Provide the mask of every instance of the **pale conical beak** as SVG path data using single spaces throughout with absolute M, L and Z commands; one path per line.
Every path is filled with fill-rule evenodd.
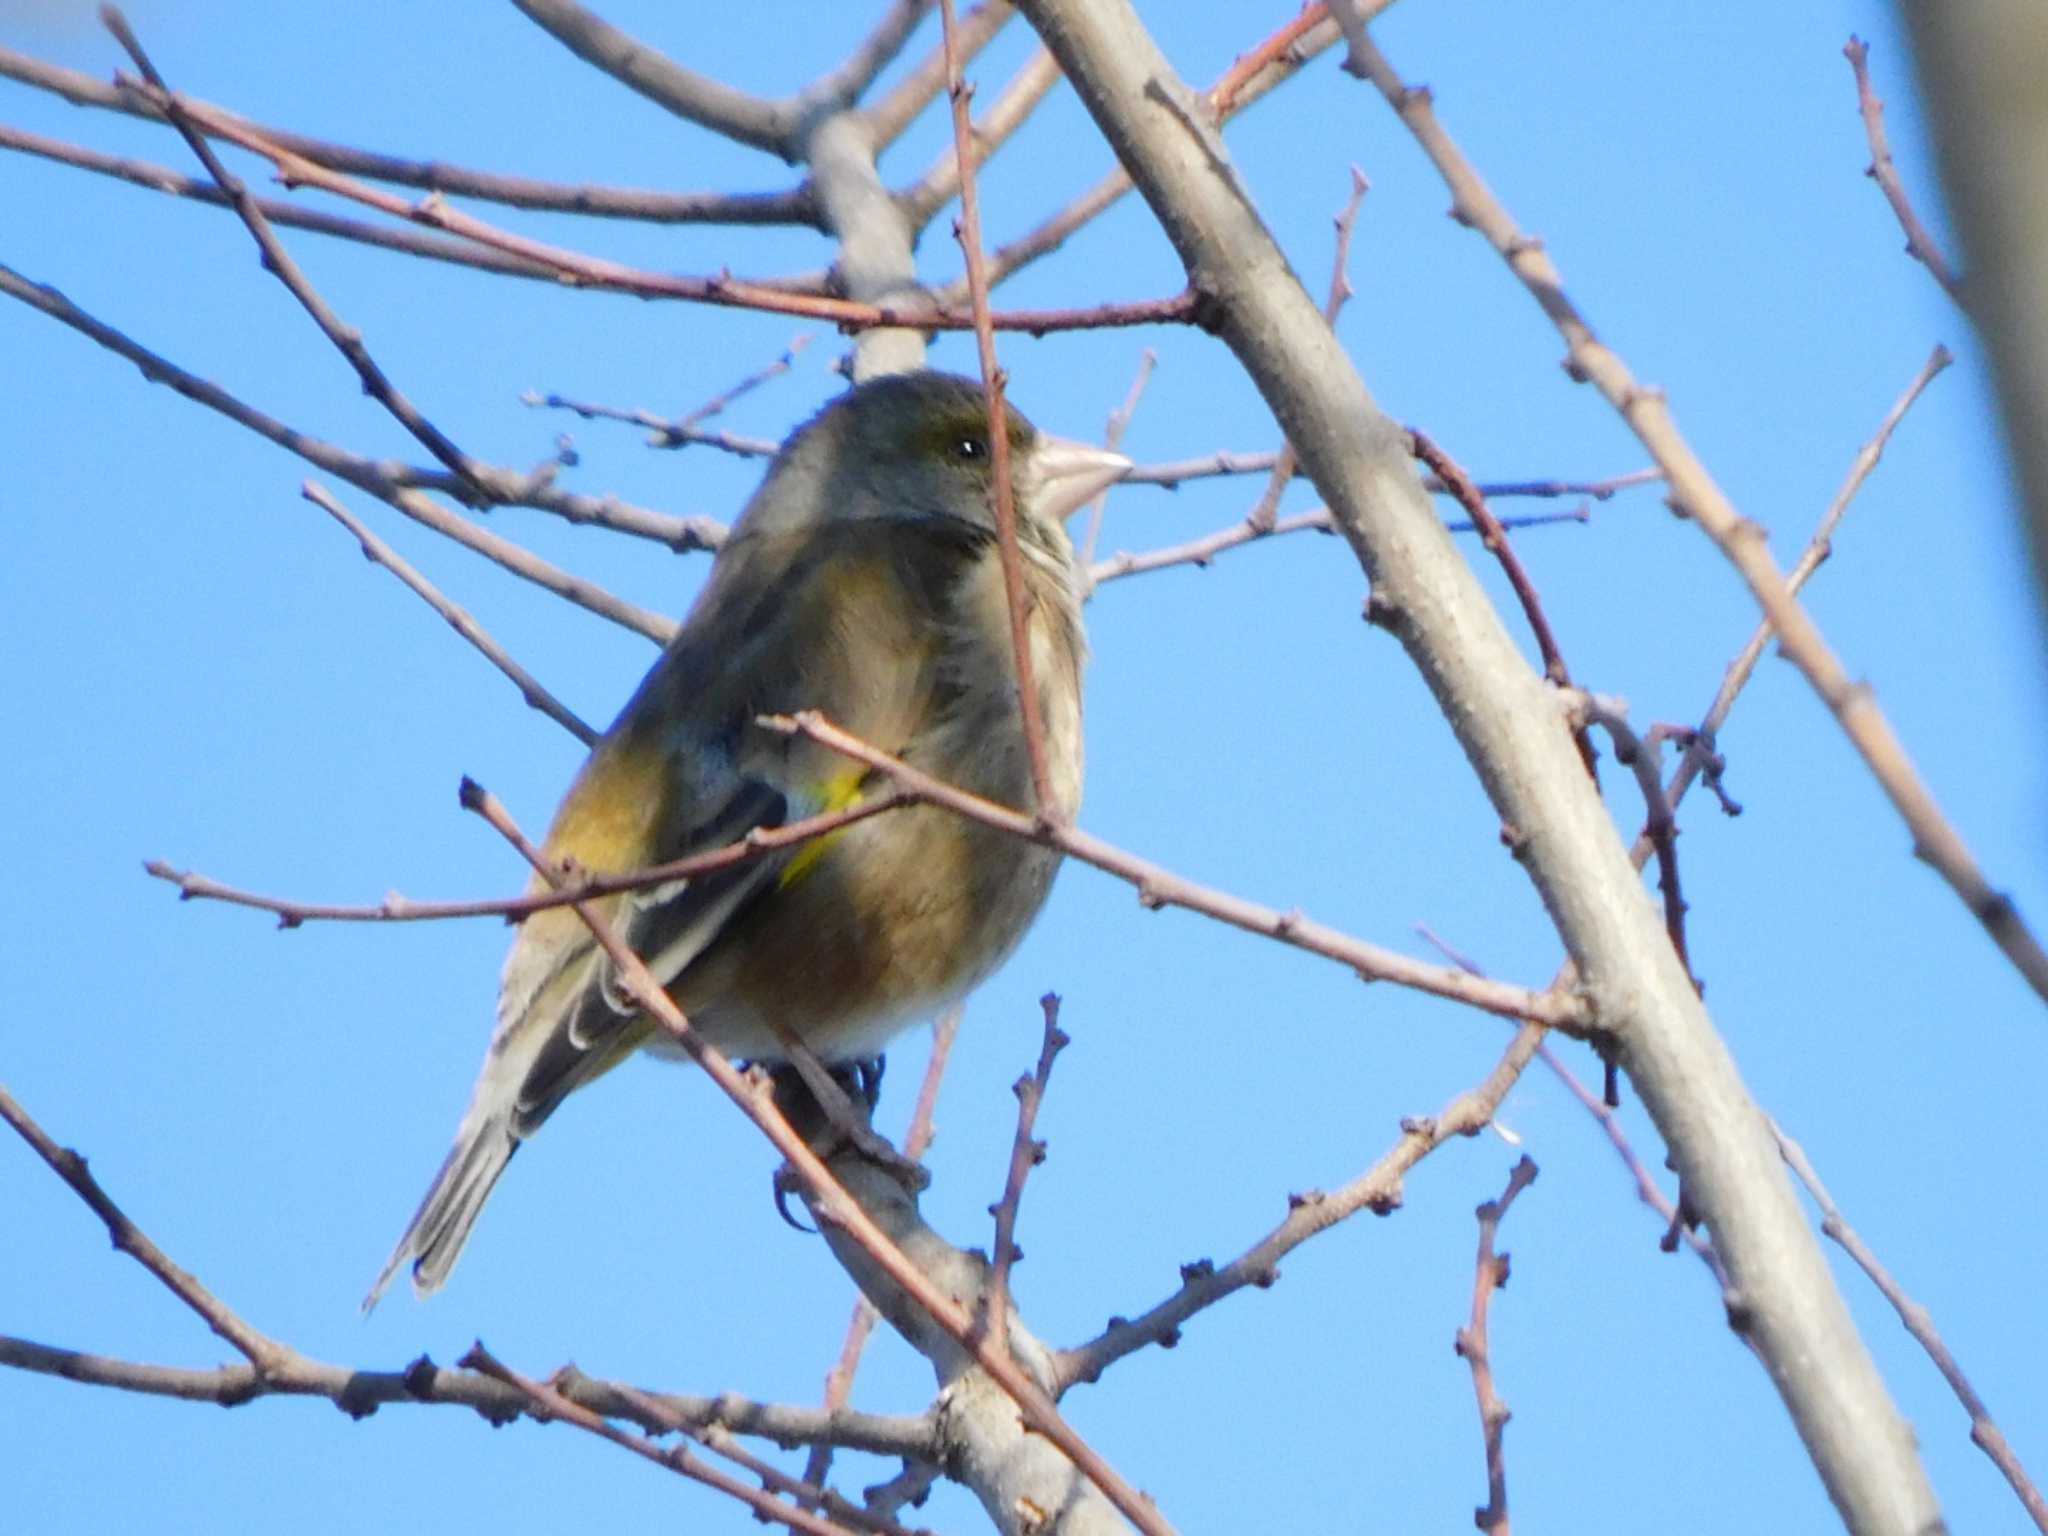
M 1071 440 L 1040 435 L 1032 453 L 1037 514 L 1056 522 L 1066 518 L 1110 485 L 1123 477 L 1132 467 L 1131 461 L 1122 455 L 1100 447 Z

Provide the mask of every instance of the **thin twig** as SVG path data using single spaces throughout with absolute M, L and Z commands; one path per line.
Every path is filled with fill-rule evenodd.
M 301 494 L 327 512 L 356 538 L 366 559 L 388 570 L 426 603 L 516 686 L 527 705 L 551 717 L 586 746 L 594 745 L 599 733 L 573 712 L 518 663 L 465 609 L 451 600 L 321 486 L 309 480 L 302 485 Z
M 1333 45 L 1341 34 L 1322 3 L 1311 4 L 1244 55 L 1205 94 L 1204 99 L 1219 122 L 1228 120 L 1294 76 L 1309 61 Z M 988 254 L 989 283 L 998 285 L 1025 266 L 1058 249 L 1069 237 L 1131 191 L 1133 184 L 1127 172 L 1118 166 L 1024 235 Z M 934 299 L 945 305 L 959 304 L 967 295 L 965 276 L 933 290 Z M 1393 0 L 1363 0 L 1369 15 L 1387 9 Z
M 6 1089 L 0 1085 L 0 1115 L 105 1224 L 114 1248 L 133 1258 L 248 1361 L 259 1379 L 287 1365 L 294 1351 L 250 1326 L 190 1274 L 172 1261 L 114 1202 L 89 1171 L 85 1158 L 72 1149 L 59 1147 Z
M 810 739 L 882 772 L 916 796 L 982 824 L 1054 849 L 1130 882 L 1147 909 L 1177 906 L 1341 963 L 1366 980 L 1387 980 L 1517 1019 L 1528 1019 L 1577 1033 L 1589 1025 L 1583 999 L 1561 990 L 1540 993 L 1468 975 L 1456 968 L 1434 966 L 1342 933 L 1295 910 L 1282 912 L 1192 883 L 1159 866 L 1069 826 L 1052 826 L 939 781 L 848 733 L 813 710 L 790 716 L 756 717 L 764 728 Z
M 0 293 L 18 299 L 90 337 L 98 344 L 136 364 L 148 381 L 162 384 L 361 489 L 526 580 L 663 645 L 678 628 L 673 621 L 621 599 L 444 510 L 406 483 L 418 473 L 407 467 L 383 465 L 347 452 L 288 426 L 146 348 L 76 306 L 57 289 L 33 282 L 0 264 Z M 558 505 L 573 520 L 601 520 L 594 498 L 580 498 L 593 504 L 572 514 Z M 520 504 L 539 505 L 536 477 L 527 477 L 531 484 L 516 498 Z
M 1795 596 L 1832 553 L 1832 537 L 1849 505 L 1880 460 L 1888 442 L 1910 408 L 1936 376 L 1953 361 L 1947 347 L 1938 344 L 1885 415 L 1872 437 L 1862 445 L 1802 554 L 1786 577 L 1787 592 Z M 1666 798 L 1675 809 L 1696 779 L 1704 773 L 1711 787 L 1719 791 L 1719 760 L 1714 751 L 1717 736 L 1763 653 L 1773 631 L 1769 619 L 1760 620 L 1743 649 L 1729 665 L 1713 699 L 1666 786 Z M 1639 866 L 1648 858 L 1648 828 L 1638 835 L 1636 859 Z M 1724 809 L 1740 810 L 1722 793 Z
M 292 929 L 309 922 L 403 922 L 498 917 L 517 921 L 535 912 L 626 891 L 646 889 L 719 871 L 831 834 L 851 824 L 916 802 L 916 795 L 901 791 L 866 798 L 854 805 L 770 827 L 756 827 L 731 844 L 659 865 L 619 872 L 556 869 L 557 883 L 547 889 L 508 898 L 419 902 L 395 892 L 373 905 L 319 904 L 242 890 L 152 859 L 143 866 L 147 874 L 177 886 L 181 900 L 211 900 L 276 914 L 281 929 Z
M 1348 278 L 1348 258 L 1357 216 L 1369 184 L 1363 172 L 1354 164 L 1350 169 L 1350 191 L 1346 202 L 1335 217 L 1335 245 L 1329 286 L 1323 310 L 1325 319 L 1333 328 L 1344 304 L 1354 294 Z M 1272 532 L 1281 498 L 1297 471 L 1297 457 L 1291 444 L 1284 443 L 1276 453 L 1266 486 L 1245 521 L 1259 533 Z
M 669 299 L 820 319 L 850 331 L 884 328 L 971 330 L 975 324 L 972 311 L 943 303 L 871 304 L 723 274 L 711 277 L 663 273 L 637 268 L 511 233 L 471 215 L 438 198 L 409 201 L 328 169 L 293 152 L 229 118 L 206 114 L 189 100 L 181 105 L 201 130 L 229 140 L 271 161 L 288 184 L 312 185 L 413 223 L 417 223 L 544 266 L 561 282 L 653 299 Z M 1168 323 L 1197 324 L 1199 306 L 1191 293 L 1185 291 L 1162 298 L 1107 302 L 1083 307 L 994 311 L 989 318 L 993 328 L 1039 335 L 1060 331 Z
M 1657 856 L 1666 933 L 1696 989 L 1700 984 L 1693 974 L 1685 936 L 1684 917 L 1687 909 L 1680 883 L 1675 842 L 1678 831 L 1671 801 L 1663 786 L 1655 741 L 1640 739 L 1628 721 L 1626 705 L 1621 701 L 1575 689 L 1569 696 L 1575 710 L 1587 722 L 1598 725 L 1611 737 L 1617 761 L 1632 771 L 1646 805 L 1645 834 Z
M 526 1398 L 537 1418 L 562 1420 L 682 1476 L 723 1493 L 748 1507 L 758 1519 L 813 1536 L 853 1536 L 846 1526 L 782 1500 L 700 1460 L 684 1445 L 662 1446 L 646 1435 L 634 1435 L 569 1399 L 548 1384 L 524 1376 L 498 1361 L 479 1339 L 457 1364 L 504 1382 Z
M 1570 674 L 1533 582 L 1508 539 L 1503 523 L 1494 515 L 1468 473 L 1438 445 L 1416 428 L 1408 428 L 1413 455 L 1426 464 L 1466 511 L 1480 534 L 1482 544 L 1499 562 L 1528 621 L 1544 665 L 1544 675 L 1557 688 L 1573 687 Z M 1587 774 L 1598 782 L 1596 753 L 1583 726 L 1573 733 Z
M 424 1356 L 402 1370 L 378 1371 L 314 1360 L 294 1352 L 285 1367 L 262 1374 L 245 1362 L 200 1369 L 163 1365 L 58 1348 L 0 1334 L 0 1366 L 108 1389 L 226 1407 L 240 1406 L 264 1397 L 320 1397 L 357 1420 L 388 1406 L 449 1406 L 470 1409 L 492 1424 L 508 1424 L 531 1411 L 522 1395 L 478 1373 L 438 1366 Z M 711 1396 L 650 1393 L 615 1382 L 580 1377 L 572 1384 L 558 1384 L 563 1392 L 593 1411 L 642 1423 L 649 1431 L 663 1427 L 663 1422 L 643 1419 L 633 1404 L 652 1399 L 702 1432 L 716 1430 L 762 1438 L 780 1445 L 825 1443 L 920 1464 L 939 1453 L 936 1424 L 930 1415 L 898 1416 L 822 1412 L 812 1407 L 755 1402 L 727 1392 Z
M 860 110 L 863 132 L 877 155 L 894 143 L 948 83 L 946 47 L 942 38 L 880 101 Z M 974 58 L 1015 15 L 1010 0 L 984 0 L 959 19 L 958 50 L 963 65 Z
M 795 1500 L 800 1507 L 814 1512 L 822 1509 L 832 1521 L 885 1536 L 913 1536 L 907 1529 L 891 1519 L 879 1517 L 856 1506 L 814 1479 L 792 1477 L 763 1457 L 756 1455 L 738 1443 L 733 1435 L 716 1425 L 699 1428 L 666 1409 L 659 1400 L 626 1386 L 620 1390 L 644 1414 L 663 1429 L 689 1437 L 717 1455 L 724 1456 L 759 1479 L 768 1492 Z M 551 1379 L 547 1385 L 560 1391 L 561 1379 Z M 829 1454 L 829 1447 L 816 1447 L 814 1453 Z
M 1271 537 L 1306 531 L 1333 533 L 1336 527 L 1326 508 L 1319 508 L 1277 520 L 1270 529 L 1260 530 L 1247 517 L 1209 534 L 1182 543 L 1142 552 L 1121 551 L 1087 567 L 1087 588 L 1090 593 L 1104 581 L 1153 572 L 1184 564 L 1205 568 L 1222 552 Z M 1513 529 L 1587 522 L 1591 512 L 1584 506 L 1565 512 L 1529 514 L 1495 518 L 1503 529 Z M 1445 523 L 1447 531 L 1458 533 L 1479 531 L 1469 519 Z
M 1105 425 L 1103 446 L 1113 451 L 1119 447 L 1157 363 L 1157 352 L 1148 346 L 1141 351 L 1139 363 L 1128 391 L 1121 404 L 1112 411 Z M 1090 503 L 1085 532 L 1077 560 L 1084 573 L 1093 565 L 1109 493 L 1106 486 Z M 1092 579 L 1087 584 L 1092 591 Z
M 1246 1251 L 1220 1267 L 1203 1258 L 1182 1266 L 1180 1289 L 1136 1318 L 1113 1318 L 1101 1335 L 1056 1355 L 1059 1389 L 1094 1380 L 1119 1360 L 1147 1346 L 1173 1347 L 1185 1321 L 1246 1286 L 1268 1288 L 1279 1279 L 1278 1261 L 1313 1236 L 1364 1209 L 1383 1216 L 1401 1207 L 1405 1175 L 1445 1141 L 1482 1132 L 1528 1064 L 1547 1032 L 1541 1024 L 1525 1023 L 1516 1033 L 1491 1072 L 1481 1083 L 1455 1097 L 1435 1116 L 1403 1120 L 1399 1139 L 1372 1167 L 1338 1190 L 1290 1195 L 1285 1219 Z
M 284 199 L 256 198 L 256 206 L 271 224 L 299 229 L 499 274 L 554 282 L 554 274 L 545 267 L 446 236 L 404 228 L 389 228 L 298 205 Z M 150 161 L 112 155 L 0 124 L 0 148 L 26 153 L 169 195 L 232 210 L 230 197 L 211 181 L 195 178 Z
M 2034 1483 L 1938 1332 L 1927 1308 L 1909 1297 L 1839 1210 L 1799 1143 L 1774 1123 L 1771 1127 L 1785 1162 L 1809 1191 L 1822 1213 L 1822 1232 L 1844 1249 L 1890 1303 L 1908 1332 L 1924 1349 L 1971 1418 L 1971 1441 L 1984 1451 L 2012 1487 L 2037 1529 L 2048 1534 L 2048 1501 Z
M 953 0 L 938 0 L 945 45 L 955 154 L 959 168 L 961 209 L 955 232 L 965 260 L 986 415 L 992 479 L 991 502 L 997 535 L 1019 709 L 1037 816 L 1050 820 L 1062 814 L 1054 796 L 1030 635 L 1031 614 L 1018 539 L 1007 410 L 1003 398 L 1006 375 L 997 360 L 989 308 L 989 279 L 983 265 L 974 143 L 969 112 L 972 88 L 962 79 L 959 40 Z
M 336 171 L 453 196 L 463 196 L 514 207 L 654 223 L 783 224 L 817 225 L 820 216 L 808 189 L 752 194 L 678 193 L 664 190 L 555 182 L 491 172 L 438 160 L 417 160 L 324 140 L 242 118 L 214 104 L 186 97 L 187 104 L 201 108 L 210 119 L 230 119 L 307 159 Z M 0 47 L 0 75 L 56 95 L 74 105 L 89 106 L 156 122 L 168 122 L 158 102 L 143 93 Z
M 736 401 L 792 369 L 796 358 L 812 340 L 810 333 L 800 333 L 792 339 L 787 347 L 771 362 L 751 372 L 736 383 L 676 420 L 669 429 L 678 432 L 686 432 L 696 428 L 703 420 L 721 413 Z
M 475 500 L 488 502 L 493 497 L 482 481 L 487 471 L 434 425 L 392 382 L 368 351 L 358 330 L 341 322 L 297 266 L 242 183 L 224 166 L 179 96 L 171 91 L 117 6 L 102 5 L 101 18 L 159 96 L 166 115 L 228 199 L 258 245 L 264 267 L 278 278 L 356 373 L 364 389 L 425 448 L 463 482 Z
M 1710 1242 L 1693 1225 L 1678 1222 L 1676 1206 L 1661 1190 L 1630 1142 L 1613 1107 L 1587 1088 L 1546 1040 L 1535 1053 L 1601 1127 L 1613 1150 L 1633 1177 L 1639 1200 L 1658 1214 L 1668 1232 L 1679 1232 L 1725 1292 L 1730 1280 Z M 1415 931 L 1456 965 L 1474 975 L 1486 974 L 1473 959 L 1458 950 L 1426 923 L 1417 923 Z M 1674 1243 L 1665 1245 L 1668 1252 L 1676 1248 Z
M 1063 76 L 1048 50 L 1041 47 L 1024 63 L 972 127 L 976 163 L 984 163 L 1011 138 Z M 918 180 L 892 194 L 911 228 L 921 230 L 959 192 L 959 159 L 956 153 L 942 152 Z
M 1568 343 L 1568 369 L 1573 378 L 1593 382 L 1666 473 L 1672 507 L 1697 523 L 1740 574 L 1779 637 L 1780 647 L 1824 702 L 1912 834 L 1914 853 L 1939 873 L 2041 999 L 2048 1000 L 2048 954 L 2007 893 L 1994 887 L 1916 768 L 1868 685 L 1854 680 L 1785 584 L 1761 527 L 1738 511 L 1682 436 L 1661 391 L 1641 386 L 1621 358 L 1601 341 L 1568 296 L 1561 274 L 1542 243 L 1525 235 L 1438 122 L 1428 91 L 1408 88 L 1369 39 L 1365 38 L 1361 67 L 1432 161 L 1452 192 L 1454 217 L 1483 234 Z
M 1854 74 L 1859 109 L 1872 158 L 1865 173 L 1877 183 L 1906 237 L 1906 252 L 1924 265 L 1957 305 L 1967 308 L 1963 287 L 1954 269 L 1918 215 L 1905 188 L 1890 149 L 1883 114 L 1883 103 L 1875 91 L 1868 71 L 1868 45 L 1853 33 L 1842 51 Z
M 1033 1072 L 1020 1076 L 1011 1086 L 1019 1107 L 1003 1195 L 992 1208 L 995 1223 L 990 1282 L 981 1303 L 995 1347 L 1006 1349 L 1010 1273 L 1013 1263 L 1022 1256 L 1013 1239 L 1025 1184 L 1031 1170 L 1044 1161 L 1047 1146 L 1034 1135 L 1037 1114 L 1043 1102 L 1054 1060 L 1070 1040 L 1058 1025 L 1060 997 L 1049 992 L 1039 999 L 1044 1017 L 1041 1050 Z
M 1510 1271 L 1509 1256 L 1494 1249 L 1497 1232 L 1515 1198 L 1537 1178 L 1537 1165 L 1525 1155 L 1513 1167 L 1502 1195 L 1477 1207 L 1479 1237 L 1469 1323 L 1457 1331 L 1455 1349 L 1469 1365 L 1482 1426 L 1489 1493 L 1488 1502 L 1474 1513 L 1476 1527 L 1490 1536 L 1509 1536 L 1510 1526 L 1506 1488 L 1503 1431 L 1511 1415 L 1495 1389 L 1489 1345 L 1488 1322 L 1492 1293 L 1506 1286 Z

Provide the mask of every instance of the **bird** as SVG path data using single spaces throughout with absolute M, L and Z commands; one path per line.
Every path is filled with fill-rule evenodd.
M 852 806 L 889 788 L 886 777 L 811 740 L 764 728 L 759 717 L 811 709 L 915 767 L 1003 805 L 1067 820 L 1077 811 L 1083 783 L 1081 578 L 1063 520 L 1130 469 L 1121 454 L 1042 433 L 1007 405 L 1005 431 L 1050 805 L 1039 805 L 1027 750 L 993 503 L 994 458 L 982 385 L 950 374 L 922 370 L 868 379 L 833 400 L 785 441 L 727 536 L 684 623 L 574 777 L 543 845 L 549 865 L 603 873 L 640 868 L 730 844 L 758 829 Z M 828 1065 L 871 1062 L 891 1036 L 962 997 L 1001 963 L 1040 912 L 1059 864 L 1058 854 L 928 804 L 895 809 L 720 871 L 603 898 L 596 903 L 705 1040 L 734 1059 L 778 1063 L 791 1035 Z M 495 1029 L 452 1148 L 362 1306 L 367 1314 L 405 1264 L 422 1298 L 445 1284 L 499 1175 L 562 1101 L 641 1049 L 679 1058 L 680 1048 L 624 995 L 609 960 L 575 910 L 557 905 L 522 920 L 502 971 Z

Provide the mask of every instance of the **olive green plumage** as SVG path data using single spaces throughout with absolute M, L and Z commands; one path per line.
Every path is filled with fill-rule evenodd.
M 732 530 L 687 621 L 591 754 L 557 812 L 545 848 L 592 870 L 623 870 L 668 861 L 733 842 L 750 830 L 837 808 L 881 787 L 861 767 L 815 743 L 761 729 L 755 717 L 810 708 L 929 773 L 1004 804 L 1035 810 L 991 502 L 992 462 L 981 388 L 965 379 L 915 372 L 858 385 L 790 437 Z M 608 898 L 600 904 L 706 1040 L 734 1057 L 779 1060 L 785 1032 L 829 1062 L 868 1058 L 894 1033 L 966 992 L 1002 960 L 1038 913 L 1056 871 L 1056 855 L 928 806 L 862 820 L 813 842 L 688 882 Z M 609 963 L 573 910 L 554 907 L 524 921 L 503 970 L 497 1027 L 454 1147 L 365 1303 L 369 1307 L 408 1259 L 422 1295 L 444 1282 L 499 1172 L 562 1099 L 642 1047 L 673 1048 L 612 986 Z M 1029 631 L 1056 812 L 1071 815 L 1081 797 L 1081 630 L 1077 576 L 1063 518 L 1128 467 L 1117 455 L 1045 436 L 1012 411 L 1007 434 L 1029 606 Z

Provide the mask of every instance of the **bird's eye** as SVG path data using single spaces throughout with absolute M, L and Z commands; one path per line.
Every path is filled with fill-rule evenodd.
M 963 435 L 953 443 L 953 455 L 962 462 L 973 462 L 986 458 L 988 450 L 986 442 L 980 437 L 972 435 Z

